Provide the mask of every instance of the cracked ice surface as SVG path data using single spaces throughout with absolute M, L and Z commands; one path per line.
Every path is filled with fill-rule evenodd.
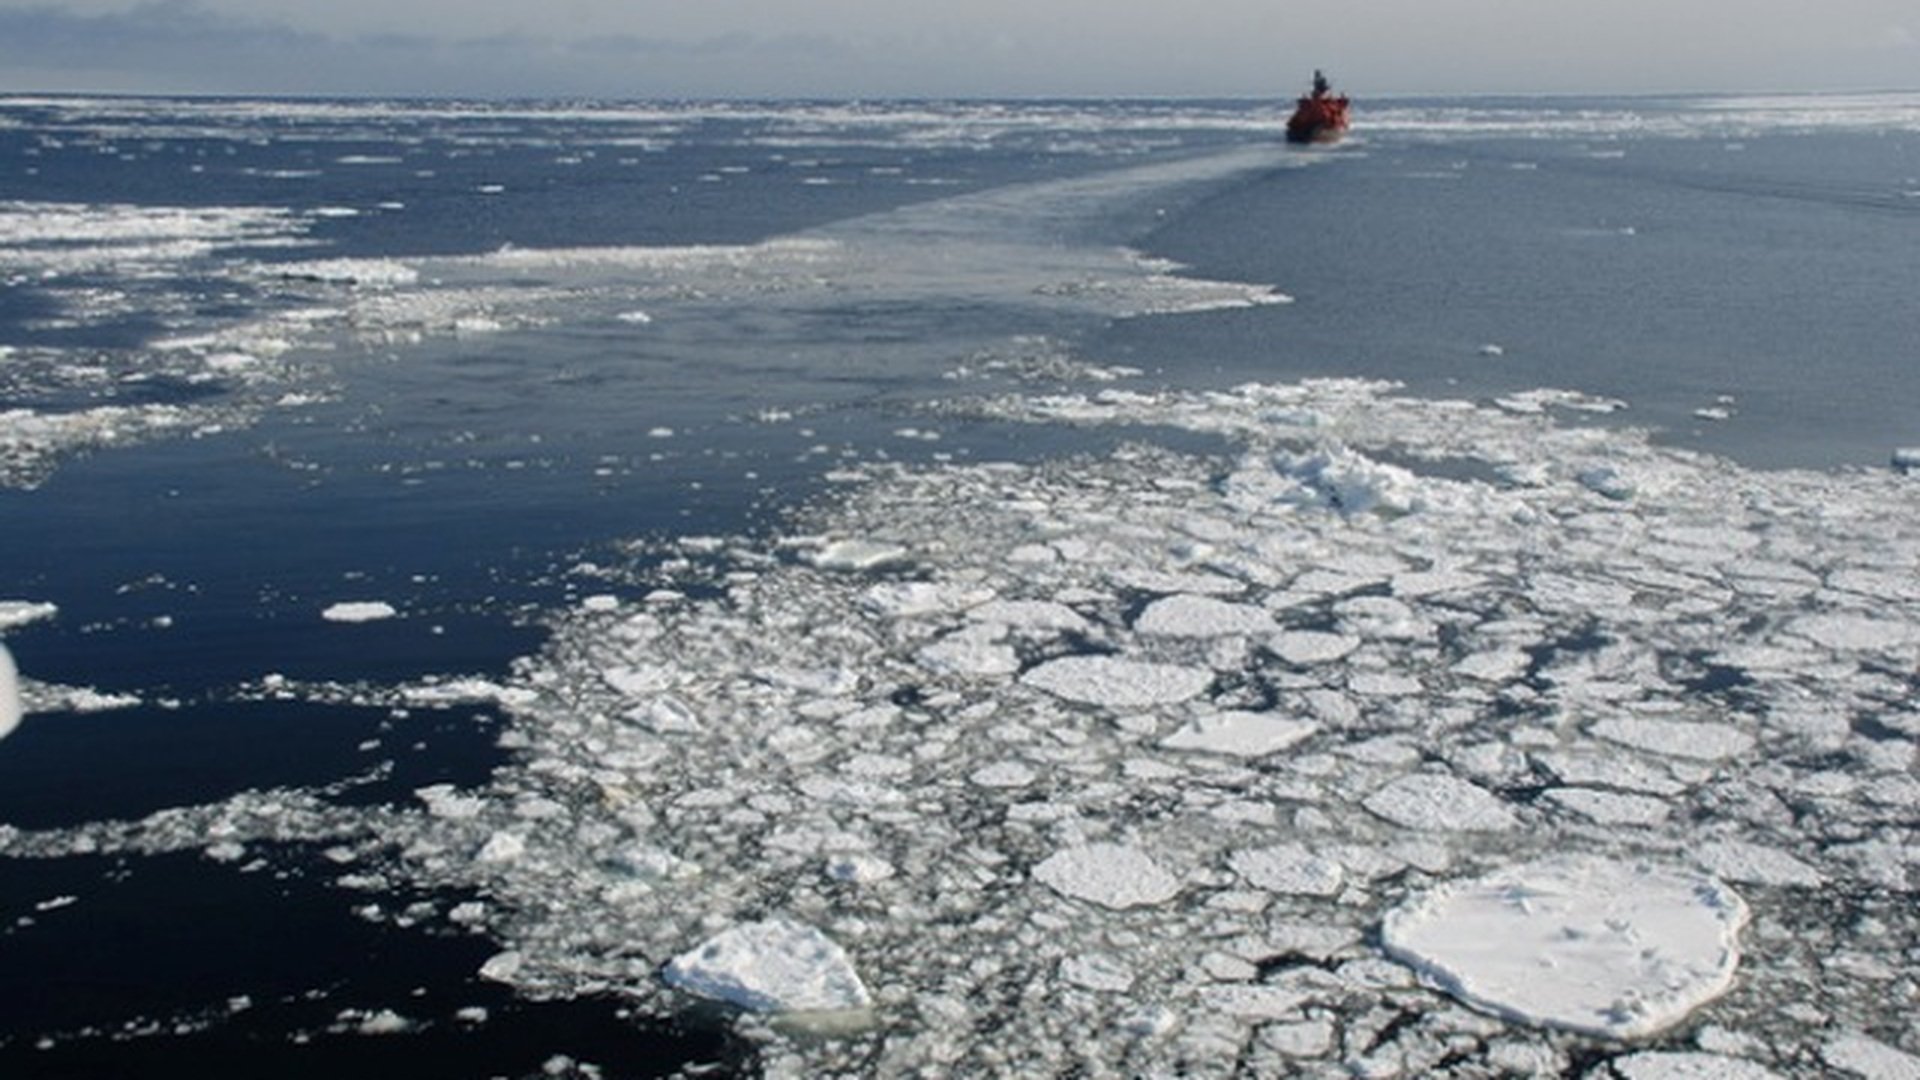
M 1809 1063 L 1903 1062 L 1917 1047 L 1908 1006 L 1916 985 L 1920 595 L 1920 499 L 1899 473 L 1763 473 L 1652 446 L 1636 432 L 1560 424 L 1561 395 L 1528 409 L 1401 397 L 1382 384 L 1339 381 L 1206 393 L 1010 399 L 953 406 L 1009 420 L 1187 428 L 1229 440 L 1217 458 L 1137 444 L 1103 456 L 1028 465 L 874 465 L 767 544 L 731 541 L 703 599 L 583 604 L 554 615 L 554 637 L 503 694 L 515 760 L 481 790 L 422 792 L 423 807 L 339 827 L 380 880 L 475 889 L 485 900 L 461 918 L 500 942 L 488 972 L 535 996 L 620 991 L 651 1011 L 685 1007 L 660 966 L 746 925 L 807 926 L 838 948 L 872 999 L 874 1026 L 836 1039 L 797 1039 L 749 1018 L 769 1074 L 1552 1074 L 1617 1054 L 1597 1075 L 1808 1075 Z M 1487 1011 L 1479 975 L 1452 980 L 1475 1009 L 1386 954 L 1378 934 L 1391 911 L 1493 880 L 1538 892 L 1570 876 L 1547 856 L 1648 871 L 1729 898 L 1717 909 L 1665 885 L 1627 924 L 1673 928 L 1667 958 L 1726 950 L 1725 963 L 1604 964 L 1623 1000 L 1652 1001 L 1683 968 L 1714 992 L 1671 997 L 1654 1047 L 1558 1029 L 1548 1004 L 1582 964 L 1540 968 L 1537 994 Z M 274 819 L 211 809 L 91 836 L 94 850 L 201 844 L 211 815 L 242 841 Z M 1520 934 L 1494 941 L 1492 961 L 1537 959 Z M 13 833 L 14 851 L 75 842 Z M 1596 871 L 1581 903 L 1616 895 Z M 1735 946 L 1734 887 L 1751 914 Z M 308 814 L 275 835 L 330 826 Z

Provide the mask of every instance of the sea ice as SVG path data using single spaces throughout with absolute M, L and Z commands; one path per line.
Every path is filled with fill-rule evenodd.
M 1615 1059 L 1608 1064 L 1618 1080 L 1778 1080 L 1780 1074 L 1749 1060 L 1712 1053 L 1669 1051 L 1643 1051 Z
M 1367 797 L 1362 803 L 1369 811 L 1396 824 L 1415 829 L 1457 831 L 1503 831 L 1517 828 L 1519 820 L 1502 800 L 1478 786 L 1450 775 L 1431 773 L 1414 773 L 1394 780 Z
M 1022 682 L 1068 700 L 1113 708 L 1135 708 L 1177 703 L 1200 695 L 1212 681 L 1212 673 L 1205 669 L 1100 655 L 1070 655 L 1049 661 L 1023 674 Z
M 390 604 L 382 601 L 351 601 L 334 603 L 322 611 L 322 618 L 328 621 L 343 623 L 361 623 L 395 618 L 399 612 Z
M 1229 866 L 1252 886 L 1275 893 L 1330 897 L 1340 892 L 1346 872 L 1339 862 L 1316 855 L 1302 844 L 1285 843 L 1264 848 L 1239 851 L 1229 857 Z
M 777 919 L 734 926 L 673 959 L 662 972 L 667 983 L 694 994 L 731 1003 L 755 1012 L 841 1012 L 868 1009 L 873 999 L 842 948 L 815 928 Z
M 1889 1045 L 1858 1031 L 1843 1031 L 1828 1040 L 1820 1052 L 1828 1065 L 1868 1080 L 1920 1080 L 1920 1057 Z
M 17 670 L 10 651 L 0 642 L 0 739 L 4 738 L 16 728 L 22 718 L 23 712 L 18 687 Z
M 15 600 L 0 600 L 0 631 L 10 630 L 38 621 L 54 617 L 59 609 L 52 603 Z
M 1258 607 L 1227 602 L 1207 596 L 1180 594 L 1157 599 L 1145 609 L 1135 623 L 1135 631 L 1142 634 L 1201 638 L 1237 634 L 1252 634 L 1272 631 L 1275 627 L 1272 616 Z
M 1389 953 L 1453 996 L 1502 1017 L 1615 1038 L 1638 1038 L 1666 1029 L 1729 988 L 1739 960 L 1738 935 L 1747 920 L 1747 906 L 1732 890 L 1710 878 L 1592 856 L 1555 857 L 1440 886 L 1390 912 L 1382 923 L 1382 940 Z
M 1321 726 L 1314 721 L 1264 713 L 1241 711 L 1225 711 L 1201 716 L 1162 741 L 1161 745 L 1169 749 L 1202 752 L 1249 759 L 1260 758 L 1285 750 L 1314 734 Z
M 1057 852 L 1034 868 L 1034 878 L 1063 895 L 1115 909 L 1161 904 L 1177 895 L 1181 888 L 1180 882 L 1137 848 L 1111 843 L 1094 843 Z

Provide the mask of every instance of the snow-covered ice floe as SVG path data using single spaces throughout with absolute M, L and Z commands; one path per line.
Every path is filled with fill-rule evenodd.
M 1559 422 L 1572 397 L 1534 394 L 1540 408 L 1414 398 L 1377 383 L 1330 381 L 1205 393 L 1131 393 L 957 401 L 950 410 L 1006 420 L 1209 432 L 1230 449 L 1207 455 L 1136 442 L 1102 454 L 1033 463 L 865 464 L 771 539 L 699 540 L 702 557 L 635 572 L 626 596 L 672 588 L 675 603 L 603 599 L 554 612 L 551 640 L 497 689 L 513 760 L 480 788 L 426 788 L 412 812 L 319 807 L 300 794 L 255 795 L 79 833 L 0 835 L 12 854 L 198 848 L 213 825 L 234 842 L 320 836 L 367 881 L 475 896 L 445 918 L 498 941 L 484 974 L 536 996 L 617 992 L 658 1013 L 711 997 L 738 1004 L 768 1075 L 1804 1075 L 1810 1062 L 1877 1069 L 1914 1053 L 1920 738 L 1920 507 L 1897 472 L 1769 473 L 1653 445 L 1638 432 Z M 862 1002 L 872 1022 L 827 1039 L 796 1035 L 760 1011 Z

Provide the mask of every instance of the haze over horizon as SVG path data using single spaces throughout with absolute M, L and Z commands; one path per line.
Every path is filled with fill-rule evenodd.
M 1753 92 L 1894 90 L 1920 88 L 1920 11 L 1907 0 L 1832 0 L 1828 3 L 1620 0 L 1517 7 L 1501 0 L 1359 0 L 1338 10 L 1275 0 L 1217 0 L 1196 6 L 1141 0 L 978 1 L 931 10 L 870 0 L 780 4 L 771 0 L 715 0 L 699 5 L 560 0 L 536 7 L 514 0 L 340 0 L 321 7 L 290 0 L 0 0 L 0 93 L 66 92 L 519 97 L 920 97 L 1269 96 L 1296 93 L 1314 67 L 1327 68 L 1343 86 L 1365 94 Z

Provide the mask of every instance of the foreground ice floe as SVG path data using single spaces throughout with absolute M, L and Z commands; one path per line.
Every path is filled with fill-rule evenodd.
M 1385 947 L 1447 991 L 1500 1015 L 1605 1036 L 1630 1038 L 1652 1034 L 1684 1019 L 1694 1008 L 1729 988 L 1739 959 L 1737 936 L 1749 914 L 1741 897 L 1712 879 L 1588 856 L 1548 860 L 1502 869 L 1483 878 L 1446 884 L 1386 915 L 1381 933 Z
M 486 973 L 534 996 L 618 992 L 662 1012 L 776 967 L 805 985 L 841 950 L 871 1002 L 873 1024 L 835 1039 L 799 1038 L 749 1012 L 740 1019 L 769 1075 L 1461 1075 L 1587 1073 L 1640 1076 L 1805 1074 L 1809 1062 L 1897 1063 L 1915 1048 L 1920 716 L 1911 681 L 1920 656 L 1920 513 L 1910 478 L 1892 472 L 1756 473 L 1538 411 L 1404 397 L 1384 385 L 1341 381 L 1207 393 L 1008 398 L 953 406 L 1000 419 L 1189 429 L 1223 437 L 1217 456 L 1133 444 L 1102 455 L 1030 464 L 870 465 L 772 539 L 690 540 L 666 569 L 637 569 L 621 600 L 569 605 L 500 693 L 513 760 L 481 788 L 425 788 L 413 812 L 320 810 L 301 797 L 255 797 L 81 833 L 0 835 L 13 854 L 203 846 L 211 822 L 232 842 L 330 831 L 357 881 L 473 893 L 447 921 L 499 941 Z M 1599 491 L 1583 477 L 1599 466 L 1633 478 L 1632 490 Z

